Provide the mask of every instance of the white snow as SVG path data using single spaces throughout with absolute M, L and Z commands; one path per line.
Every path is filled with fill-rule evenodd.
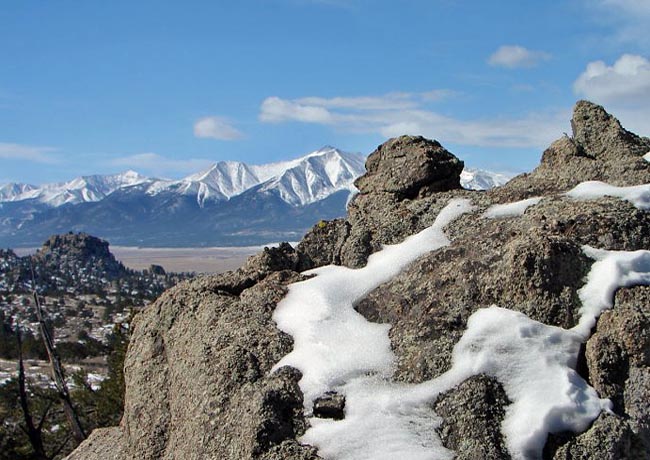
M 646 153 L 643 157 L 646 161 L 650 162 L 650 152 Z
M 37 200 L 39 202 L 55 207 L 70 203 L 92 202 L 101 200 L 118 189 L 144 183 L 150 180 L 130 170 L 123 173 L 103 176 L 97 175 L 78 177 L 68 182 L 44 184 L 38 187 L 26 184 L 8 184 L 0 189 L 0 202 L 9 201 Z
M 583 253 L 596 260 L 588 274 L 586 284 L 580 289 L 579 294 L 582 304 L 579 323 L 572 329 L 582 336 L 584 341 L 588 338 L 597 318 L 603 311 L 612 307 L 614 295 L 618 288 L 636 285 L 650 285 L 650 250 L 640 250 L 632 252 L 618 251 L 609 251 L 583 246 Z
M 650 209 L 650 184 L 645 184 L 636 186 L 620 187 L 613 186 L 599 181 L 588 181 L 580 184 L 565 194 L 568 196 L 575 199 L 587 200 L 596 199 L 607 196 L 616 197 L 630 202 L 636 207 L 640 209 L 646 210 Z
M 568 330 L 539 323 L 518 312 L 493 306 L 476 311 L 469 319 L 466 331 L 453 349 L 451 369 L 437 378 L 418 385 L 409 385 L 390 381 L 395 360 L 388 336 L 389 325 L 370 323 L 354 311 L 353 305 L 372 289 L 396 275 L 409 263 L 423 254 L 450 243 L 443 232 L 444 226 L 472 207 L 467 200 L 454 200 L 444 209 L 431 227 L 397 245 L 388 246 L 371 256 L 366 267 L 356 270 L 335 266 L 322 267 L 306 273 L 316 277 L 290 286 L 289 293 L 278 306 L 274 316 L 279 328 L 294 337 L 294 350 L 274 366 L 292 365 L 302 371 L 300 386 L 305 396 L 305 412 L 310 416 L 313 399 L 332 389 L 346 396 L 345 419 L 339 421 L 310 417 L 310 427 L 300 441 L 319 447 L 319 455 L 329 459 L 452 459 L 454 453 L 443 447 L 434 430 L 442 421 L 430 407 L 439 394 L 453 388 L 471 376 L 485 374 L 495 377 L 503 386 L 511 402 L 501 428 L 508 449 L 515 460 L 540 458 L 548 433 L 566 431 L 582 432 L 604 410 L 610 410 L 611 402 L 600 398 L 575 370 L 580 347 L 588 338 L 598 315 L 612 306 L 614 293 L 619 287 L 650 283 L 650 251 L 620 252 L 584 248 L 585 253 L 596 260 L 579 295 L 582 302 L 578 326 Z M 526 208 L 521 202 L 509 205 L 520 213 Z
M 454 219 L 472 208 L 469 200 L 453 200 L 441 211 L 432 227 L 408 238 L 400 244 L 387 246 L 370 257 L 366 266 L 357 270 L 331 265 L 307 272 L 316 276 L 308 280 L 291 285 L 288 294 L 278 305 L 273 317 L 281 330 L 293 336 L 294 350 L 276 364 L 275 369 L 285 365 L 296 367 L 304 374 L 299 384 L 304 395 L 307 414 L 314 399 L 330 389 L 341 387 L 346 396 L 346 418 L 342 423 L 311 418 L 312 427 L 302 441 L 316 445 L 327 458 L 356 459 L 391 459 L 400 454 L 410 459 L 451 458 L 450 452 L 443 448 L 429 425 L 423 426 L 423 420 L 428 421 L 436 417 L 429 409 L 410 406 L 403 412 L 394 406 L 403 391 L 387 381 L 393 371 L 394 358 L 388 336 L 389 325 L 372 323 L 356 312 L 352 306 L 374 288 L 395 276 L 407 265 L 423 254 L 449 244 L 442 229 Z M 431 452 L 436 452 L 444 457 L 431 457 Z M 421 426 L 420 432 L 413 428 Z
M 484 217 L 489 218 L 501 218 L 522 216 L 528 207 L 536 205 L 541 201 L 542 197 L 534 197 L 532 198 L 526 199 L 519 201 L 510 203 L 493 205 L 488 208 L 484 214 Z
M 330 265 L 306 272 L 317 276 L 308 280 L 291 285 L 287 296 L 278 304 L 273 317 L 279 328 L 294 338 L 294 350 L 276 364 L 275 369 L 286 364 L 300 369 L 303 375 L 300 385 L 307 404 L 327 390 L 352 378 L 368 373 L 378 373 L 386 377 L 391 376 L 393 358 L 387 333 L 390 325 L 370 323 L 353 309 L 353 305 L 373 289 L 395 276 L 407 265 L 423 254 L 449 244 L 448 240 L 441 229 L 455 218 L 471 209 L 470 201 L 466 200 L 452 200 L 440 213 L 432 226 L 397 245 L 385 246 L 382 251 L 371 255 L 366 266 L 356 270 L 341 266 Z
M 486 190 L 503 185 L 509 181 L 513 176 L 509 174 L 471 168 L 466 168 L 461 172 L 460 181 L 463 188 L 473 190 Z
M 566 431 L 582 432 L 600 414 L 601 410 L 610 408 L 611 404 L 608 400 L 601 400 L 595 390 L 574 371 L 582 338 L 579 334 L 532 320 L 521 313 L 493 306 L 489 308 L 477 310 L 470 318 L 464 335 L 454 348 L 452 368 L 443 379 L 456 384 L 470 376 L 483 373 L 494 377 L 502 384 L 511 403 L 506 409 L 502 430 L 509 452 L 514 459 L 540 458 L 548 433 Z M 439 390 L 434 382 L 422 385 L 423 389 L 432 384 L 433 389 L 428 396 L 433 399 Z
M 106 378 L 106 376 L 100 374 L 92 373 L 88 373 L 87 376 L 87 381 L 91 388 L 95 391 L 99 390 L 101 386 L 101 384 Z

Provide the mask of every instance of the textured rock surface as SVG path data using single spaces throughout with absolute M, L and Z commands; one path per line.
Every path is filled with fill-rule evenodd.
M 105 273 L 109 277 L 116 277 L 125 272 L 125 267 L 109 252 L 109 242 L 84 233 L 66 233 L 68 234 L 55 235 L 46 240 L 41 249 L 34 254 L 35 265 L 55 268 L 77 265 Z
M 270 317 L 289 283 L 302 279 L 298 271 L 332 263 L 358 267 L 365 264 L 370 254 L 429 226 L 451 197 L 469 197 L 478 210 L 455 221 L 445 230 L 453 244 L 423 256 L 391 281 L 380 286 L 355 306 L 370 321 L 391 323 L 390 339 L 398 361 L 395 378 L 408 382 L 423 382 L 449 370 L 452 348 L 466 329 L 467 318 L 478 309 L 494 304 L 519 311 L 546 324 L 569 327 L 576 324 L 580 303 L 577 293 L 593 261 L 582 254 L 582 244 L 612 250 L 650 249 L 650 214 L 614 198 L 575 202 L 562 194 L 583 180 L 603 180 L 619 186 L 650 183 L 650 166 L 641 156 L 650 150 L 650 140 L 631 134 L 600 107 L 583 101 L 577 103 L 572 121 L 574 136 L 560 139 L 544 152 L 541 164 L 532 173 L 515 178 L 506 186 L 484 193 L 459 190 L 458 177 L 463 164 L 435 142 L 407 135 L 387 142 L 368 158 L 368 173 L 357 181 L 360 192 L 349 206 L 348 218 L 316 224 L 295 251 L 286 245 L 260 253 L 238 271 L 185 283 L 167 292 L 136 319 L 126 364 L 127 389 L 125 415 L 120 428 L 97 435 L 74 454 L 97 460 L 105 442 L 114 442 L 126 458 L 318 459 L 316 450 L 295 440 L 306 429 L 298 372 L 287 367 L 271 374 L 271 367 L 292 348 L 291 338 L 278 331 Z M 618 291 L 614 309 L 601 316 L 577 369 L 601 393 L 614 401 L 613 414 L 602 414 L 586 432 L 551 434 L 545 450 L 545 459 L 649 458 L 650 345 L 649 324 L 650 288 L 634 287 Z M 469 379 L 431 403 L 444 420 L 438 429 L 444 443 L 463 459 L 508 458 L 499 428 L 509 401 L 499 382 L 484 375 Z M 495 219 L 478 218 L 491 205 L 533 197 L 545 197 L 521 216 Z
M 649 458 L 648 452 L 638 442 L 637 437 L 627 422 L 623 418 L 613 415 L 601 414 L 588 431 L 577 436 L 567 433 L 551 436 L 547 444 L 544 454 L 544 458 L 556 460 L 589 460 L 593 459 L 606 460 L 640 460 Z
M 323 418 L 342 419 L 345 417 L 344 408 L 345 410 L 345 396 L 338 394 L 335 392 L 327 392 L 326 394 L 315 399 L 313 405 L 313 413 L 315 417 Z
M 273 308 L 286 292 L 285 284 L 299 280 L 299 275 L 283 269 L 292 267 L 297 259 L 289 246 L 268 250 L 255 257 L 239 272 L 188 283 L 168 291 L 155 305 L 137 318 L 125 366 L 127 388 L 125 410 L 122 426 L 128 440 L 126 450 L 128 457 L 142 459 L 167 458 L 261 458 L 273 448 L 282 456 L 282 449 L 304 450 L 283 441 L 292 440 L 304 430 L 302 395 L 297 385 L 300 375 L 297 371 L 286 368 L 269 375 L 272 366 L 291 349 L 291 338 L 278 331 L 271 319 Z
M 414 198 L 419 195 L 461 188 L 460 183 L 460 175 L 464 166 L 462 162 L 438 143 L 419 136 L 403 136 L 389 140 L 378 147 L 374 152 L 370 154 L 366 162 L 366 174 L 360 177 L 355 183 L 361 194 L 374 193 L 388 193 L 393 194 L 400 198 Z
M 587 343 L 586 356 L 590 380 L 595 389 L 604 397 L 610 398 L 614 405 L 614 412 L 627 420 L 650 458 L 650 286 L 619 290 L 616 296 L 616 308 L 603 314 L 599 319 L 596 332 Z
M 127 460 L 124 451 L 124 439 L 122 431 L 119 427 L 113 427 L 109 428 L 103 428 L 95 429 L 85 441 L 70 455 L 66 458 L 70 460 L 103 459 L 104 460 Z
M 504 408 L 509 402 L 507 396 L 499 383 L 492 378 L 477 375 L 460 384 L 457 388 L 439 396 L 434 406 L 435 411 L 444 419 L 439 430 L 442 440 L 446 446 L 457 453 L 456 460 L 501 459 L 505 460 L 510 458 L 500 432 L 493 428 L 500 426 L 505 414 Z M 459 408 L 467 408 L 470 410 L 459 410 Z

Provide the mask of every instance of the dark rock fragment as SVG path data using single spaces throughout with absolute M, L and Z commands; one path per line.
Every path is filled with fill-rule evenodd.
M 329 418 L 339 420 L 345 418 L 345 414 L 344 410 L 345 406 L 345 396 L 339 394 L 335 392 L 331 391 L 314 400 L 313 413 L 315 417 L 324 418 Z

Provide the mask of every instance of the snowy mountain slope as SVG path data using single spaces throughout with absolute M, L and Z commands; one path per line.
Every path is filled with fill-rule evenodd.
M 163 193 L 172 193 L 195 196 L 197 201 L 202 208 L 207 200 L 221 201 L 229 199 L 234 196 L 238 195 L 259 183 L 258 177 L 254 174 L 249 166 L 244 163 L 227 161 L 216 163 L 206 170 L 177 181 L 169 181 L 159 180 L 154 182 L 147 188 L 146 193 L 153 196 Z
M 326 147 L 304 158 L 304 161 L 294 165 L 264 183 L 259 192 L 264 193 L 275 192 L 286 202 L 295 206 L 303 206 L 320 200 L 339 190 L 347 190 L 355 192 L 353 181 L 364 172 L 364 158 L 359 155 L 347 154 L 330 147 Z
M 111 175 L 100 175 L 82 176 L 67 182 L 61 183 L 46 184 L 39 187 L 27 184 L 8 184 L 0 188 L 0 202 L 16 202 L 28 200 L 33 200 L 49 206 L 56 207 L 66 204 L 76 204 L 86 202 L 95 202 L 104 198 L 118 189 L 143 183 L 150 180 L 133 171 L 127 171 L 123 173 Z
M 507 174 L 471 168 L 466 168 L 462 171 L 460 179 L 461 184 L 464 188 L 472 190 L 486 190 L 503 185 L 509 181 L 513 176 Z
M 0 187 L 0 202 L 17 202 L 31 200 L 53 207 L 71 204 L 99 201 L 119 189 L 143 184 L 144 193 L 153 196 L 164 193 L 194 196 L 201 207 L 208 201 L 218 201 L 227 200 L 261 184 L 260 192 L 265 193 L 275 192 L 286 202 L 294 206 L 303 206 L 320 200 L 340 190 L 355 191 L 353 181 L 364 172 L 364 157 L 358 154 L 346 153 L 331 146 L 327 146 L 294 160 L 260 165 L 254 165 L 233 161 L 223 161 L 216 163 L 206 170 L 188 176 L 179 180 L 164 180 L 148 178 L 130 170 L 120 174 L 82 176 L 67 182 L 36 186 L 29 184 L 10 183 Z M 466 188 L 477 190 L 489 189 L 504 184 L 511 177 L 505 174 L 469 168 L 465 168 L 461 176 L 461 184 Z
M 10 201 L 14 201 L 16 197 L 26 194 L 38 188 L 35 186 L 30 184 L 14 183 L 9 183 L 4 185 L 0 186 L 0 202 Z
M 340 190 L 353 190 L 353 180 L 364 172 L 364 160 L 361 155 L 343 152 L 328 146 L 294 160 L 263 165 L 250 165 L 240 162 L 228 161 L 218 162 L 205 171 L 194 174 L 177 181 L 155 181 L 147 189 L 146 193 L 152 196 L 168 193 L 196 196 L 197 203 L 202 207 L 209 201 L 218 201 L 227 200 L 263 183 L 260 191 L 265 192 L 276 191 L 284 201 L 294 206 L 303 206 L 324 198 Z

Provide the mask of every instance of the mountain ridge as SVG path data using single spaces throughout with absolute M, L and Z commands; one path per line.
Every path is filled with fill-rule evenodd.
M 10 184 L 0 187 L 0 244 L 15 247 L 37 245 L 49 235 L 71 231 L 91 233 L 119 245 L 183 247 L 256 245 L 284 240 L 295 241 L 317 221 L 337 218 L 343 216 L 348 202 L 357 191 L 354 182 L 365 170 L 365 157 L 327 146 L 296 159 L 262 165 L 254 165 L 233 161 L 218 162 L 203 170 L 178 180 L 148 178 L 133 171 L 105 176 L 85 176 L 61 183 L 37 186 L 22 184 Z M 504 183 L 506 178 L 494 173 L 478 171 L 468 176 L 467 187 L 474 189 Z
M 229 199 L 261 184 L 266 184 L 264 189 L 268 190 L 281 182 L 282 177 L 295 170 L 303 162 L 311 164 L 310 159 L 329 153 L 337 154 L 354 167 L 347 170 L 352 175 L 359 176 L 363 173 L 365 157 L 360 154 L 348 153 L 331 146 L 326 146 L 296 159 L 259 165 L 230 160 L 218 161 L 206 169 L 175 180 L 144 176 L 133 170 L 112 174 L 96 174 L 79 176 L 64 182 L 45 183 L 40 185 L 16 182 L 0 184 L 0 203 L 33 200 L 54 207 L 69 204 L 99 201 L 119 189 L 140 185 L 146 185 L 146 194 L 154 195 L 172 189 L 186 195 L 191 191 L 197 193 L 197 201 L 202 202 L 201 196 L 208 190 L 216 191 L 216 195 L 222 199 Z M 461 184 L 466 188 L 474 190 L 482 190 L 505 184 L 514 175 L 476 168 L 465 168 L 461 176 Z M 294 197 L 286 199 L 289 203 L 304 205 L 304 201 Z M 319 198 L 312 195 L 311 203 Z

